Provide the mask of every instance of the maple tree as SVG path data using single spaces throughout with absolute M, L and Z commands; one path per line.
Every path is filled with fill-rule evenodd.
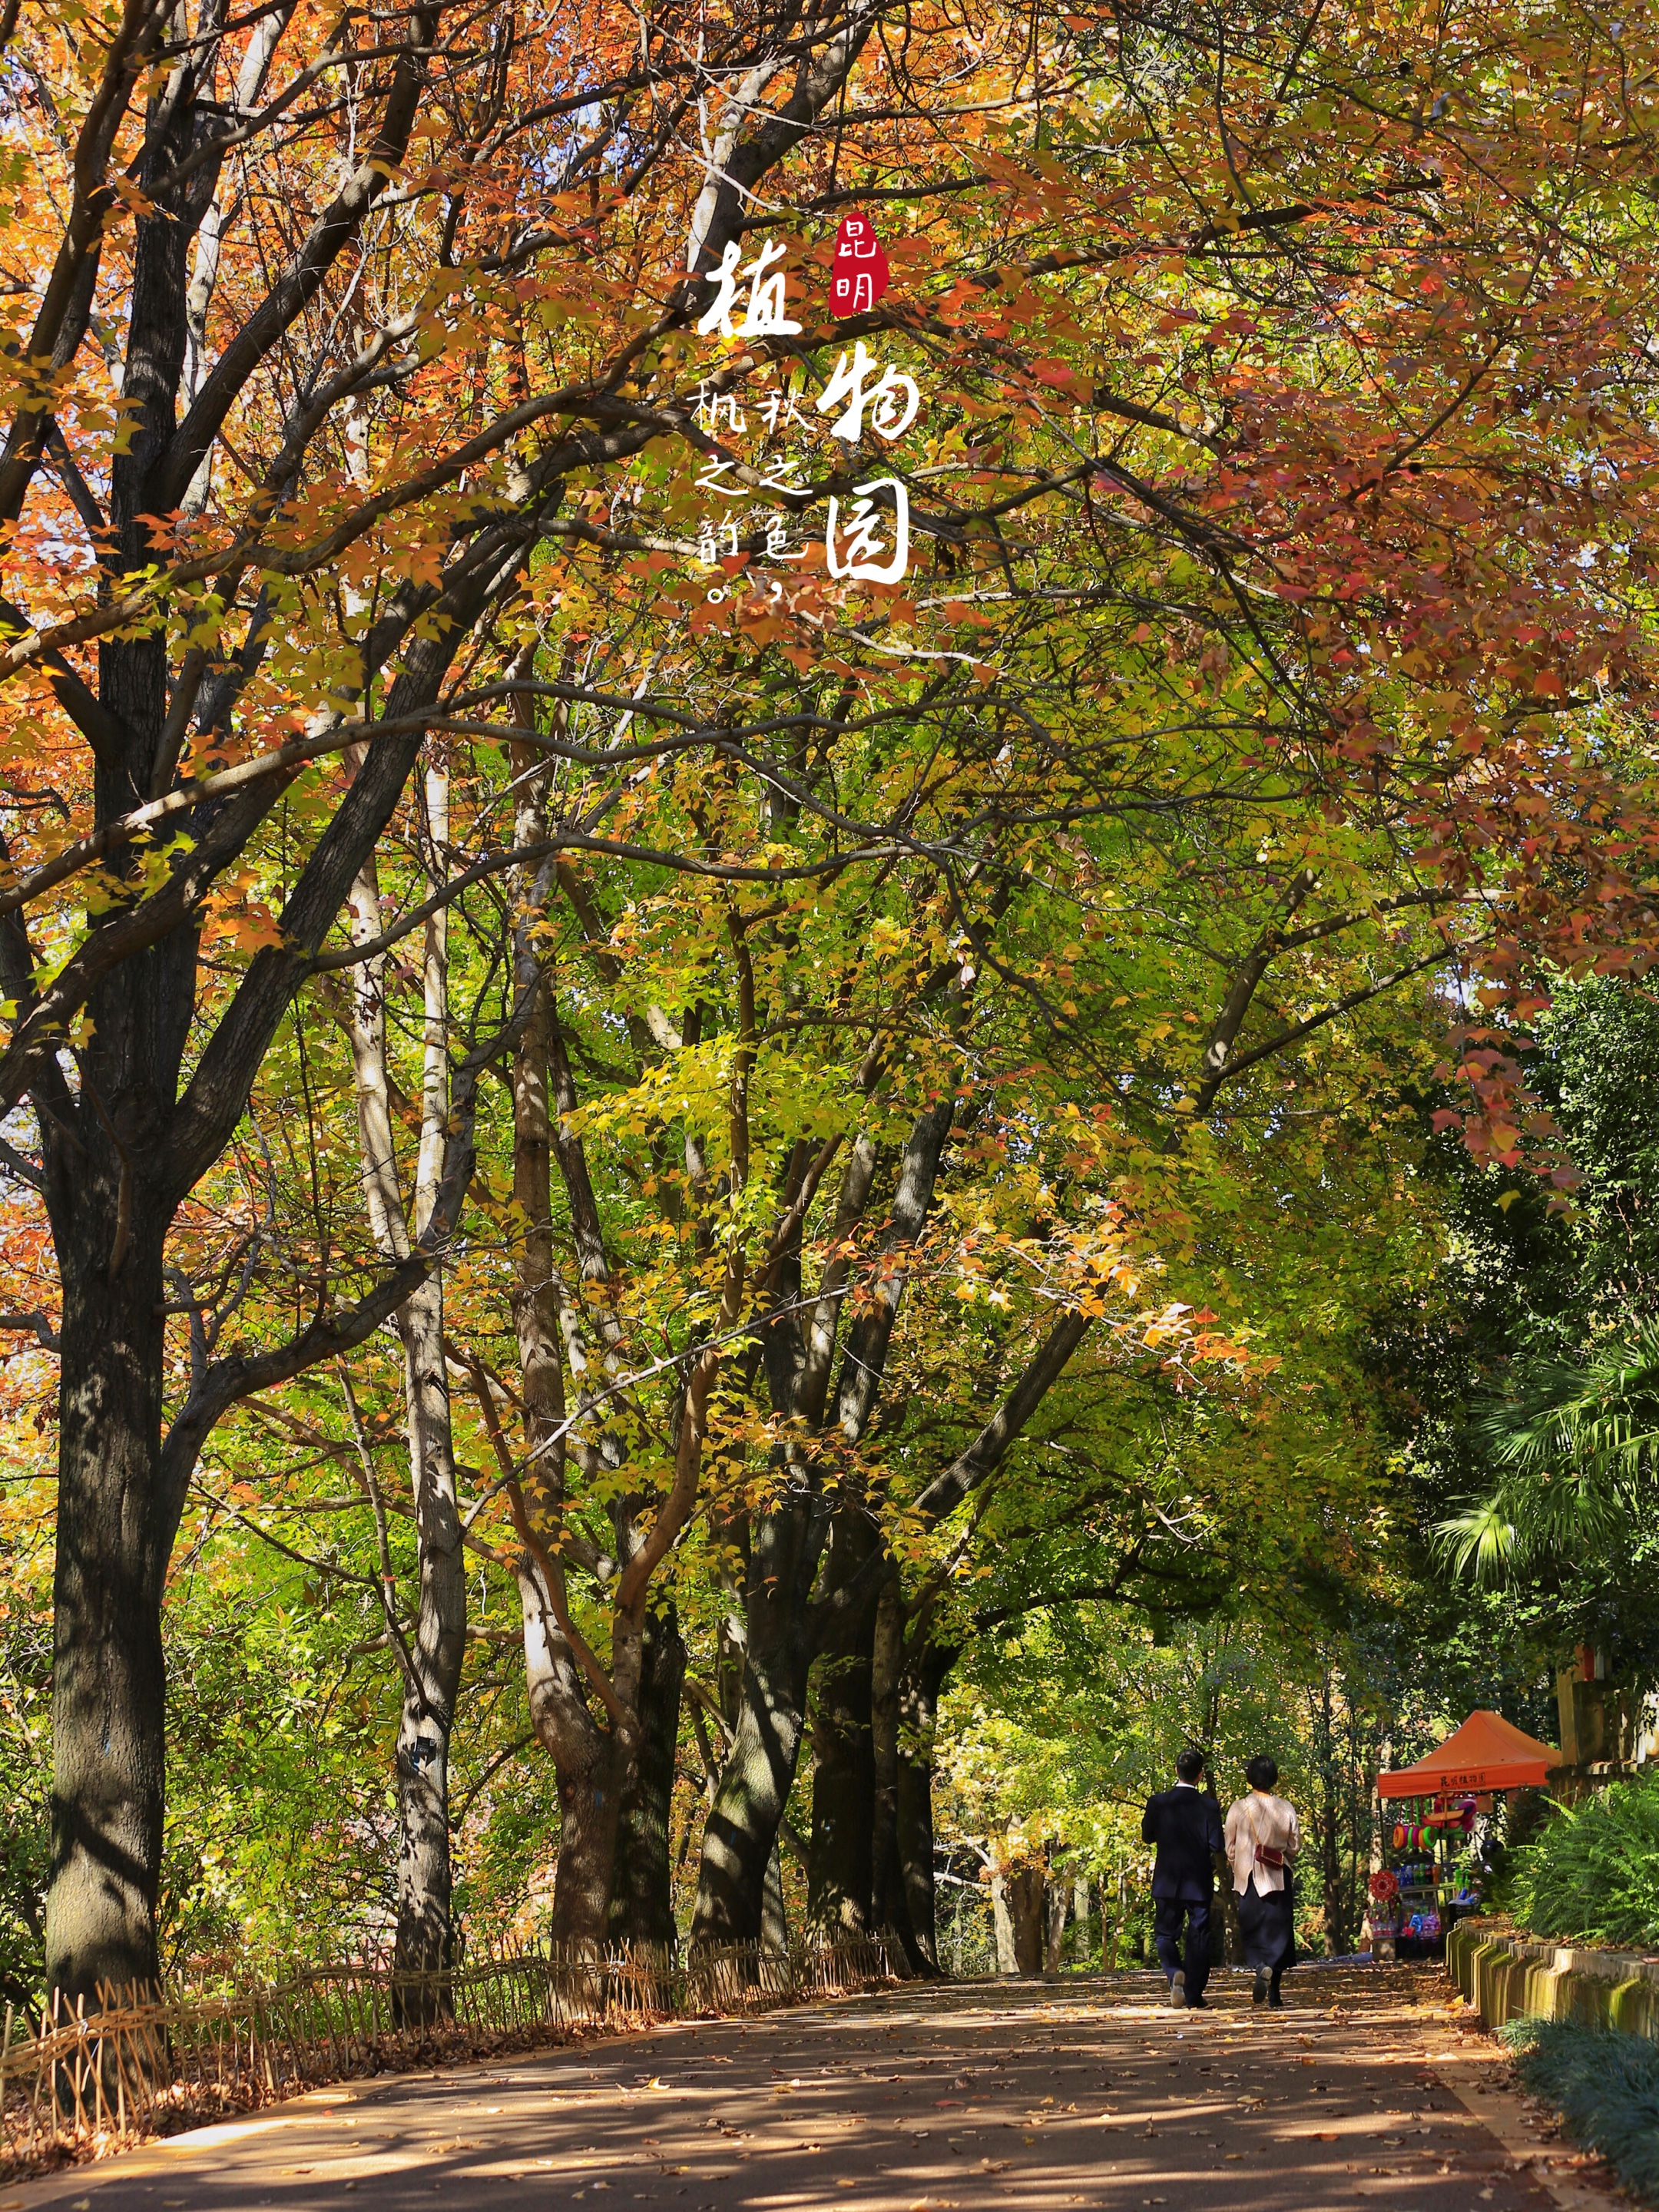
M 159 1605 L 186 1480 L 204 1435 L 235 1398 L 354 1344 L 423 1280 L 465 1194 L 477 1076 L 529 1012 L 522 993 L 453 1088 L 437 1192 L 416 1247 L 341 1304 L 323 1273 L 313 1319 L 286 1342 L 207 1360 L 161 1439 L 169 1232 L 240 1119 L 252 1079 L 402 792 L 458 655 L 464 711 L 570 471 L 636 452 L 684 422 L 617 402 L 641 259 L 625 246 L 575 391 L 525 388 L 524 313 L 592 302 L 599 196 L 646 209 L 645 233 L 702 178 L 676 159 L 691 64 L 672 23 L 641 50 L 634 27 L 532 9 L 494 19 L 438 5 L 339 17 L 302 4 L 236 15 L 133 0 L 106 15 L 46 9 L 6 19 L 21 204 L 14 230 L 33 277 L 13 293 L 11 419 L 0 503 L 11 532 L 13 745 L 27 760 L 9 860 L 7 982 L 15 1009 L 4 1090 L 33 1106 L 62 1300 L 51 1975 L 69 1993 L 154 1973 L 153 1910 L 163 1788 Z M 696 64 L 793 75 L 794 107 L 750 166 L 757 181 L 833 95 L 869 28 L 856 15 L 824 20 L 804 46 L 739 26 Z M 686 293 L 651 252 L 655 321 L 678 322 Z M 702 223 L 706 250 L 717 254 L 736 216 L 730 205 Z M 184 1301 L 210 1348 L 219 1324 L 192 1291 Z

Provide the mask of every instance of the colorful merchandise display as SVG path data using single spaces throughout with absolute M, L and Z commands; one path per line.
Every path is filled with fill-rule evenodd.
M 1460 1849 L 1474 1826 L 1475 1801 L 1472 1798 L 1436 1801 L 1412 1809 L 1411 1817 L 1396 1821 L 1387 1833 L 1392 1852 L 1402 1855 L 1397 1863 L 1377 1869 L 1370 1878 L 1368 1923 L 1374 1946 L 1399 1957 L 1403 1947 L 1435 1948 L 1456 1913 L 1479 1905 L 1479 1892 L 1454 1875 L 1449 1861 L 1454 1842 Z
M 1493 1712 L 1480 1709 L 1434 1753 L 1411 1767 L 1379 1775 L 1378 1795 L 1393 1814 L 1384 1820 L 1385 1850 L 1393 1861 L 1370 1875 L 1368 1926 L 1375 1950 L 1387 1958 L 1410 1954 L 1411 1947 L 1436 1948 L 1457 1916 L 1481 1909 L 1478 1859 L 1470 1850 L 1478 1814 L 1492 1811 L 1495 1797 L 1521 1788 L 1542 1786 L 1559 1755 Z

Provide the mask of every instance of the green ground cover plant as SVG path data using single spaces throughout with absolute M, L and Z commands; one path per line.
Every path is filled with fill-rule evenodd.
M 1558 2105 L 1573 2136 L 1611 2161 L 1624 2184 L 1644 2203 L 1659 2206 L 1659 2045 L 1630 2033 L 1586 2027 L 1574 2022 L 1528 2018 L 1511 2022 L 1499 2033 L 1517 2053 L 1522 2078 L 1527 2088 Z

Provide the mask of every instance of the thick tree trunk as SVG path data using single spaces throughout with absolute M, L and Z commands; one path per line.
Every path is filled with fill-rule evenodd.
M 1001 1977 L 1013 1977 L 1019 1972 L 1014 1941 L 1013 1924 L 1008 1895 L 1009 1875 L 1000 1872 L 994 1875 L 990 1886 L 997 1974 Z
M 528 1695 L 534 1732 L 555 1762 L 562 1821 L 550 1933 L 556 1944 L 592 1949 L 605 1940 L 610 1912 L 622 1794 L 629 1775 L 611 1731 L 600 1727 L 588 1703 L 591 1685 L 559 1620 L 570 1620 L 562 1590 L 563 1558 L 557 1544 L 520 1562 Z M 514 1196 L 524 1214 L 525 1231 L 515 1261 L 514 1318 L 522 1382 L 529 1516 L 562 1532 L 565 1506 L 566 1415 L 561 1300 L 551 1212 L 550 1176 L 554 1137 L 548 1085 L 552 1006 L 545 983 L 538 990 L 514 1062 Z M 530 842 L 540 819 L 538 805 L 522 798 L 517 826 L 521 841 Z M 514 769 L 526 774 L 527 756 L 515 746 Z M 534 957 L 527 945 L 521 951 L 526 967 Z M 632 1663 L 641 1657 L 635 1637 Z
M 878 1601 L 872 1643 L 871 1684 L 872 1739 L 874 1788 L 871 1853 L 872 1876 L 872 1924 L 878 1929 L 898 1932 L 908 1955 L 911 1942 L 898 1840 L 898 1742 L 901 1674 L 903 1656 L 904 1601 L 896 1575 L 884 1585 Z
M 751 1540 L 744 1596 L 748 1644 L 741 1705 L 735 1735 L 705 1833 L 693 1934 L 697 1942 L 753 1941 L 759 1932 L 765 1871 L 793 1778 L 801 1736 L 808 1671 L 819 1636 L 836 1615 L 811 1599 L 821 1549 L 835 1516 L 850 1529 L 851 1516 L 833 1516 L 813 1467 L 796 1468 L 797 1486 L 809 1494 L 761 1517 Z M 765 1360 L 774 1411 L 811 1431 L 833 1425 L 845 1445 L 857 1445 L 873 1411 L 902 1293 L 905 1270 L 896 1263 L 884 1271 L 848 1334 L 835 1390 L 829 1386 L 848 1266 L 842 1259 L 827 1271 L 809 1327 L 775 1321 L 767 1332 Z M 939 1162 L 951 1126 L 954 1101 L 948 1097 L 920 1115 L 902 1156 L 885 1250 L 892 1255 L 915 1243 L 925 1225 Z M 861 1135 L 851 1149 L 837 1219 L 837 1235 L 848 1236 L 863 1217 L 876 1164 L 875 1147 Z M 799 1278 L 787 1268 L 781 1279 L 792 1304 Z M 830 1573 L 830 1591 L 845 1586 L 850 1574 Z
M 647 1614 L 645 1621 L 638 1710 L 641 1740 L 634 1771 L 623 1792 L 608 1931 L 612 1941 L 675 1948 L 678 1936 L 672 1910 L 670 1854 L 672 1807 L 687 1652 L 672 1606 L 661 1615 Z
M 550 1936 L 555 1945 L 580 1949 L 597 1949 L 605 1934 L 612 1877 L 616 1863 L 621 1791 L 611 1758 L 606 1756 L 593 1769 L 580 1772 L 564 1762 L 557 1767 L 557 1793 L 562 1823 Z
M 908 1929 L 918 1959 L 925 1971 L 939 1971 L 934 1875 L 934 1838 L 932 1796 L 939 1693 L 957 1656 L 956 1649 L 927 1644 L 908 1662 L 900 1682 L 896 1787 L 897 1849 L 903 1882 Z
M 802 1734 L 809 1656 L 803 1635 L 787 1641 L 778 1654 L 757 1657 L 752 1651 L 745 1663 L 736 1729 L 704 1831 L 691 1941 L 719 1944 L 758 1941 L 762 1936 L 767 1870 L 794 1777 Z
M 46 1933 L 48 1989 L 91 2002 L 99 1979 L 153 1981 L 157 1966 L 155 1921 L 163 1837 L 166 1689 L 161 1624 L 164 1579 L 183 1501 L 182 1486 L 162 1476 L 166 1234 L 179 1197 L 169 1144 L 194 1004 L 197 933 L 191 922 L 127 960 L 88 994 L 72 1095 L 56 1052 L 31 1083 L 41 1127 L 46 1196 L 62 1286 L 59 1469 L 54 1590 L 52 1865 Z M 180 62 L 166 98 L 150 101 L 132 181 L 155 201 L 134 232 L 123 394 L 127 426 L 110 464 L 108 552 L 123 571 L 153 559 L 146 521 L 173 503 L 156 497 L 156 473 L 173 441 L 184 345 L 187 252 L 218 173 L 210 161 L 180 184 L 170 176 L 191 149 L 200 118 L 191 64 Z M 115 734 L 94 751 L 93 814 L 100 828 L 147 799 L 168 706 L 167 639 L 160 628 L 99 645 L 97 696 Z M 118 854 L 92 932 L 142 892 L 143 865 Z M 33 994 L 34 956 L 21 915 L 6 923 L 9 992 Z
M 99 1980 L 155 1982 L 158 1969 L 155 1918 L 163 1840 L 166 1693 L 161 1629 L 162 1591 L 178 1513 L 157 1492 L 161 1405 L 164 1215 L 132 1197 L 137 1219 L 113 1282 L 107 1269 L 114 1225 L 111 1213 L 88 1224 L 89 1249 L 70 1253 L 60 1228 L 58 1243 L 64 1281 L 59 1404 L 58 1530 L 54 1580 L 52 1872 L 45 1930 L 47 1984 L 71 2007 L 83 1995 L 91 2005 Z
M 862 1935 L 872 1928 L 876 1779 L 872 1713 L 872 1662 L 878 1589 L 872 1587 L 866 1600 L 833 1619 L 814 1673 L 812 1802 L 808 1875 L 808 1920 L 827 1935 Z
M 805 1502 L 768 1515 L 757 1529 L 748 1566 L 745 1613 L 748 1640 L 733 1735 L 704 1832 L 692 1933 L 693 1942 L 720 1944 L 758 1941 L 762 1934 L 767 1869 L 794 1779 L 802 1736 L 813 1635 L 807 1605 L 822 1529 L 814 1504 Z
M 553 1614 L 546 1583 L 539 1567 L 527 1559 L 520 1565 L 527 1689 L 532 1728 L 555 1762 L 561 1820 L 550 1935 L 555 1944 L 596 1949 L 606 1934 L 623 1783 L 612 1736 L 599 1728 L 586 1705 L 580 1667 Z
M 992 1884 L 999 1974 L 1006 1976 L 1038 1973 L 1042 1966 L 1045 1872 L 1041 1863 L 1024 1863 L 995 1875 Z

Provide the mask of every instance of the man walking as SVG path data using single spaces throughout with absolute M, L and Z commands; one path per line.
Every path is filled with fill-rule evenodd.
M 1188 1747 L 1176 1756 L 1176 1786 L 1150 1798 L 1143 1817 L 1142 1840 L 1157 1847 L 1152 1887 L 1155 1945 L 1176 2008 L 1202 2008 L 1209 1969 L 1211 1906 L 1214 1880 L 1214 1856 L 1225 1848 L 1219 1808 L 1214 1798 L 1197 1787 L 1206 1765 L 1202 1752 Z M 1185 1923 L 1184 1961 L 1181 1942 Z

